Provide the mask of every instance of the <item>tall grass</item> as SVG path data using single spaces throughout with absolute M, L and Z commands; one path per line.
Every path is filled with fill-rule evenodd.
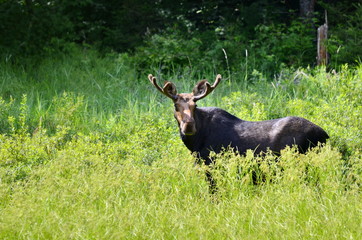
M 221 107 L 243 119 L 262 120 L 290 115 L 302 116 L 323 127 L 331 137 L 327 144 L 305 154 L 297 154 L 293 148 L 288 148 L 278 157 L 268 154 L 262 158 L 253 156 L 250 152 L 243 157 L 227 151 L 217 156 L 212 171 L 218 184 L 218 193 L 210 196 L 204 174 L 205 166 L 193 166 L 194 159 L 179 139 L 177 127 L 172 115 L 172 103 L 156 91 L 148 81 L 145 73 L 138 73 L 129 64 L 126 56 L 99 56 L 93 52 L 83 52 L 72 56 L 45 59 L 35 66 L 2 64 L 0 75 L 0 238 L 9 239 L 361 239 L 362 214 L 361 189 L 362 180 L 361 133 L 361 112 L 362 66 L 355 68 L 344 66 L 334 72 L 327 72 L 323 69 L 300 69 L 296 71 L 285 69 L 280 75 L 268 80 L 258 72 L 248 73 L 247 85 L 242 73 L 233 73 L 230 83 L 222 82 L 214 93 L 201 101 L 200 105 Z M 180 92 L 190 91 L 197 80 L 207 78 L 212 82 L 216 72 L 192 72 L 188 71 L 170 75 L 158 73 L 160 82 L 165 79 L 174 81 Z

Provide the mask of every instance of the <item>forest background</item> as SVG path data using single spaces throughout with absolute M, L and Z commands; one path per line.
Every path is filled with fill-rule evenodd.
M 48 54 L 72 52 L 75 45 L 98 50 L 101 54 L 118 53 L 125 53 L 139 70 L 143 71 L 152 65 L 156 65 L 162 70 L 169 70 L 173 67 L 191 67 L 196 68 L 213 67 L 243 70 L 240 65 L 249 57 L 249 63 L 252 67 L 269 75 L 275 74 L 284 66 L 303 67 L 315 65 L 317 37 L 316 29 L 326 21 L 325 12 L 327 12 L 329 29 L 328 50 L 332 67 L 342 63 L 356 64 L 361 55 L 361 23 L 362 9 L 360 1 L 314 0 L 293 1 L 237 0 L 224 1 L 220 0 L 200 1 L 182 0 L 178 1 L 168 0 L 151 1 L 129 0 L 118 1 L 84 0 L 80 1 L 56 0 L 52 1 L 38 0 L 10 1 L 2 0 L 0 6 L 0 48 L 2 56 L 15 61 L 20 57 L 35 56 L 43 57 Z M 224 61 L 227 53 L 228 61 Z

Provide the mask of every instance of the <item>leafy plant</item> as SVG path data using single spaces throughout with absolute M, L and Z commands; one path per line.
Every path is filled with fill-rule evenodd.
M 210 168 L 193 164 L 195 160 L 180 140 L 176 122 L 172 115 L 172 103 L 151 86 L 146 75 L 137 73 L 132 67 L 128 54 L 101 56 L 84 50 L 71 58 L 44 58 L 35 69 L 3 62 L 0 73 L 0 115 L 0 239 L 67 239 L 71 238 L 102 239 L 146 238 L 151 239 L 173 238 L 196 239 L 201 236 L 212 239 L 239 238 L 262 239 L 267 237 L 274 239 L 345 238 L 360 239 L 362 170 L 361 159 L 361 84 L 362 68 L 345 65 L 334 71 L 328 71 L 324 68 L 284 68 L 272 80 L 260 71 L 249 71 L 246 78 L 241 72 L 231 73 L 232 79 L 222 80 L 217 91 L 201 101 L 199 105 L 220 107 L 241 118 L 254 121 L 293 115 L 304 117 L 323 127 L 331 137 L 326 144 L 304 154 L 297 153 L 293 147 L 283 150 L 279 157 L 268 153 L 263 156 L 254 156 L 251 150 L 243 157 L 229 150 L 214 156 L 217 162 Z M 197 79 L 214 77 L 214 71 L 181 70 L 174 73 L 159 73 L 160 80 L 170 79 L 180 86 L 180 91 L 189 90 Z M 218 192 L 210 196 L 205 178 L 205 170 L 212 171 L 218 184 Z

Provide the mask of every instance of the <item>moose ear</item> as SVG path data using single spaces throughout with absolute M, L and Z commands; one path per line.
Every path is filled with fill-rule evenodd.
M 198 96 L 204 94 L 207 90 L 207 85 L 205 84 L 208 84 L 207 80 L 202 80 L 198 82 L 195 86 L 193 90 L 193 94 L 194 96 Z
M 167 82 L 169 81 L 165 82 L 165 84 L 163 88 L 163 92 L 170 97 L 174 99 L 176 97 L 177 93 L 176 86 L 171 82 Z

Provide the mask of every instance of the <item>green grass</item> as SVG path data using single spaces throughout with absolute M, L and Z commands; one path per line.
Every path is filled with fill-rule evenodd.
M 244 158 L 228 152 L 216 157 L 217 161 L 211 170 L 217 180 L 219 191 L 214 195 L 209 194 L 203 166 L 193 167 L 193 157 L 179 139 L 177 125 L 172 115 L 172 103 L 150 85 L 146 73 L 152 72 L 158 76 L 156 70 L 149 69 L 142 73 L 135 72 L 125 56 L 100 57 L 95 52 L 88 51 L 70 56 L 44 59 L 38 64 L 1 64 L 0 79 L 0 239 L 362 239 L 362 204 L 361 197 L 362 171 L 361 146 L 362 66 L 351 68 L 344 66 L 336 72 L 327 72 L 323 69 L 301 69 L 294 71 L 286 69 L 274 79 L 268 80 L 255 70 L 251 75 L 232 73 L 230 80 L 223 81 L 213 94 L 202 100 L 199 105 L 221 107 L 243 119 L 262 120 L 292 115 L 302 116 L 323 127 L 331 137 L 326 146 L 314 150 L 306 154 L 297 154 L 294 149 L 286 149 L 276 161 L 275 156 L 255 157 L 249 152 Z M 161 80 L 169 79 L 175 82 L 181 92 L 188 92 L 200 78 L 214 79 L 215 72 L 188 71 L 161 76 Z M 253 185 L 252 174 L 256 174 L 259 184 Z

